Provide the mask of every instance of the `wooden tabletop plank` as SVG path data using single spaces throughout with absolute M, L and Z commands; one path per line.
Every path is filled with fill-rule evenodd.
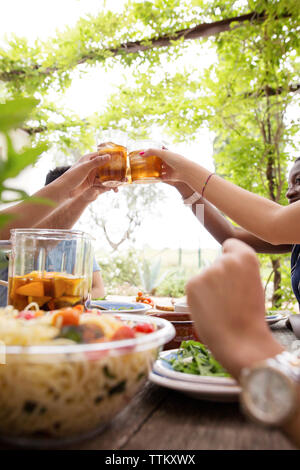
M 132 435 L 123 449 L 129 450 L 136 449 L 180 450 L 205 449 L 234 449 L 238 450 L 253 449 L 293 449 L 293 447 L 279 431 L 269 430 L 249 422 L 240 411 L 238 404 L 230 403 L 218 403 L 201 401 L 190 398 L 171 390 L 168 396 L 137 432 Z

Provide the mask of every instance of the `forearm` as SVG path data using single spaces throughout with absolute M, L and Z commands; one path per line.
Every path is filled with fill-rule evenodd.
M 13 217 L 0 232 L 0 239 L 10 239 L 10 230 L 13 228 L 29 228 L 34 227 L 46 217 L 52 214 L 56 210 L 57 206 L 65 201 L 69 198 L 69 190 L 58 184 L 54 180 L 54 182 L 46 186 L 33 195 L 33 197 L 48 199 L 52 204 L 39 203 L 30 201 L 25 201 L 20 203 L 1 212 L 1 215 L 8 215 Z
M 89 201 L 80 196 L 80 197 L 73 198 L 62 204 L 54 211 L 37 224 L 36 223 L 35 228 L 60 229 L 71 229 L 80 217 L 83 212 L 89 203 Z
M 104 284 L 100 271 L 94 271 L 93 274 L 92 290 L 91 295 L 92 293 L 92 299 L 103 298 L 105 295 L 105 291 Z
M 291 251 L 291 245 L 281 245 L 279 246 L 268 243 L 245 230 L 239 227 L 236 227 L 232 224 L 210 203 L 206 199 L 202 197 L 192 205 L 192 211 L 198 219 L 216 240 L 221 244 L 229 238 L 235 238 L 245 242 L 255 250 L 260 253 L 282 253 Z M 173 184 L 184 199 L 192 195 L 193 189 L 182 183 Z M 204 205 L 204 211 L 199 209 L 199 205 Z
M 199 199 L 193 204 L 191 208 L 194 214 L 197 218 L 218 242 L 221 244 L 228 238 L 235 238 L 234 227 L 225 217 L 221 215 L 219 211 L 203 197 L 199 197 Z M 194 190 L 185 184 L 183 183 L 175 183 L 174 185 L 184 199 L 188 198 L 193 194 Z
M 205 189 L 205 198 L 245 229 L 260 238 L 274 245 L 283 244 L 291 244 L 299 242 L 299 232 L 300 226 L 295 219 L 295 207 L 283 207 L 274 202 L 245 190 L 215 175 L 209 181 Z M 181 170 L 183 179 L 186 183 L 197 191 L 201 193 L 202 189 L 210 174 L 210 172 L 193 162 L 186 161 Z
M 37 225 L 44 219 L 50 215 L 59 205 L 65 202 L 69 199 L 78 195 L 82 195 L 86 191 L 94 191 L 99 185 L 99 181 L 97 181 L 97 172 L 99 167 L 109 160 L 110 156 L 108 155 L 99 156 L 97 152 L 84 156 L 72 167 L 57 179 L 34 194 L 35 197 L 46 198 L 53 204 L 48 205 L 31 201 L 23 202 L 2 212 L 2 214 L 11 216 L 11 220 L 7 223 L 0 233 L 0 238 L 4 239 L 10 237 L 10 229 L 15 228 L 24 228 L 33 227 Z
M 91 293 L 92 299 L 96 299 L 103 298 L 105 295 L 105 291 L 104 286 L 100 286 L 102 287 L 93 287 Z

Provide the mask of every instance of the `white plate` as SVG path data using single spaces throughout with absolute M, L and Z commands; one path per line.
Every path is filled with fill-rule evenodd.
M 237 385 L 237 383 L 234 379 L 227 377 L 222 377 L 204 376 L 185 373 L 174 371 L 171 366 L 163 360 L 163 359 L 168 357 L 177 352 L 178 348 L 160 353 L 159 358 L 154 364 L 153 371 L 162 376 L 167 378 L 189 382 L 198 383 L 204 383 L 214 385 L 219 385 L 228 386 Z
M 238 401 L 239 395 L 241 390 L 239 386 L 229 386 L 215 385 L 203 383 L 195 383 L 172 379 L 159 375 L 154 372 L 150 372 L 149 376 L 149 380 L 157 385 L 181 392 L 196 399 L 212 401 L 229 402 Z
M 273 315 L 266 315 L 265 318 L 266 322 L 270 325 L 274 324 L 280 321 L 288 318 L 288 316 L 287 311 L 277 311 L 279 312 Z
M 92 308 L 103 307 L 107 310 L 103 310 L 104 313 L 118 313 L 116 312 L 125 313 L 140 314 L 144 314 L 153 307 L 149 305 L 137 302 L 131 302 L 108 300 L 92 300 L 86 302 L 86 308 Z

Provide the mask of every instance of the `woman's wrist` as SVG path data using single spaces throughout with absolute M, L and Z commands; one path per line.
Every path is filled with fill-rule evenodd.
M 180 172 L 182 181 L 195 190 L 201 193 L 204 185 L 208 177 L 213 173 L 196 163 L 191 161 L 186 160 L 188 161 L 182 168 Z

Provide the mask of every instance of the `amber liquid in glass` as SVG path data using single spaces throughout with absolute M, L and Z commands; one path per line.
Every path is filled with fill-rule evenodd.
M 127 151 L 126 147 L 112 143 L 107 143 L 105 146 L 98 149 L 99 155 L 110 154 L 111 158 L 109 162 L 100 167 L 98 171 L 98 176 L 103 185 L 112 187 L 120 185 L 126 176 L 127 166 Z
M 159 181 L 161 177 L 162 167 L 162 160 L 158 157 L 153 155 L 146 158 L 140 155 L 141 150 L 132 151 L 129 155 L 130 162 L 131 176 L 132 182 L 136 182 L 140 183 L 145 182 L 145 183 Z
M 32 302 L 36 302 L 42 310 L 48 311 L 80 304 L 84 305 L 88 295 L 88 289 L 86 280 L 81 277 L 76 277 L 65 273 L 51 272 L 44 272 L 34 271 L 30 273 L 22 276 L 9 277 L 9 293 L 8 304 L 19 310 L 24 310 L 26 306 Z

